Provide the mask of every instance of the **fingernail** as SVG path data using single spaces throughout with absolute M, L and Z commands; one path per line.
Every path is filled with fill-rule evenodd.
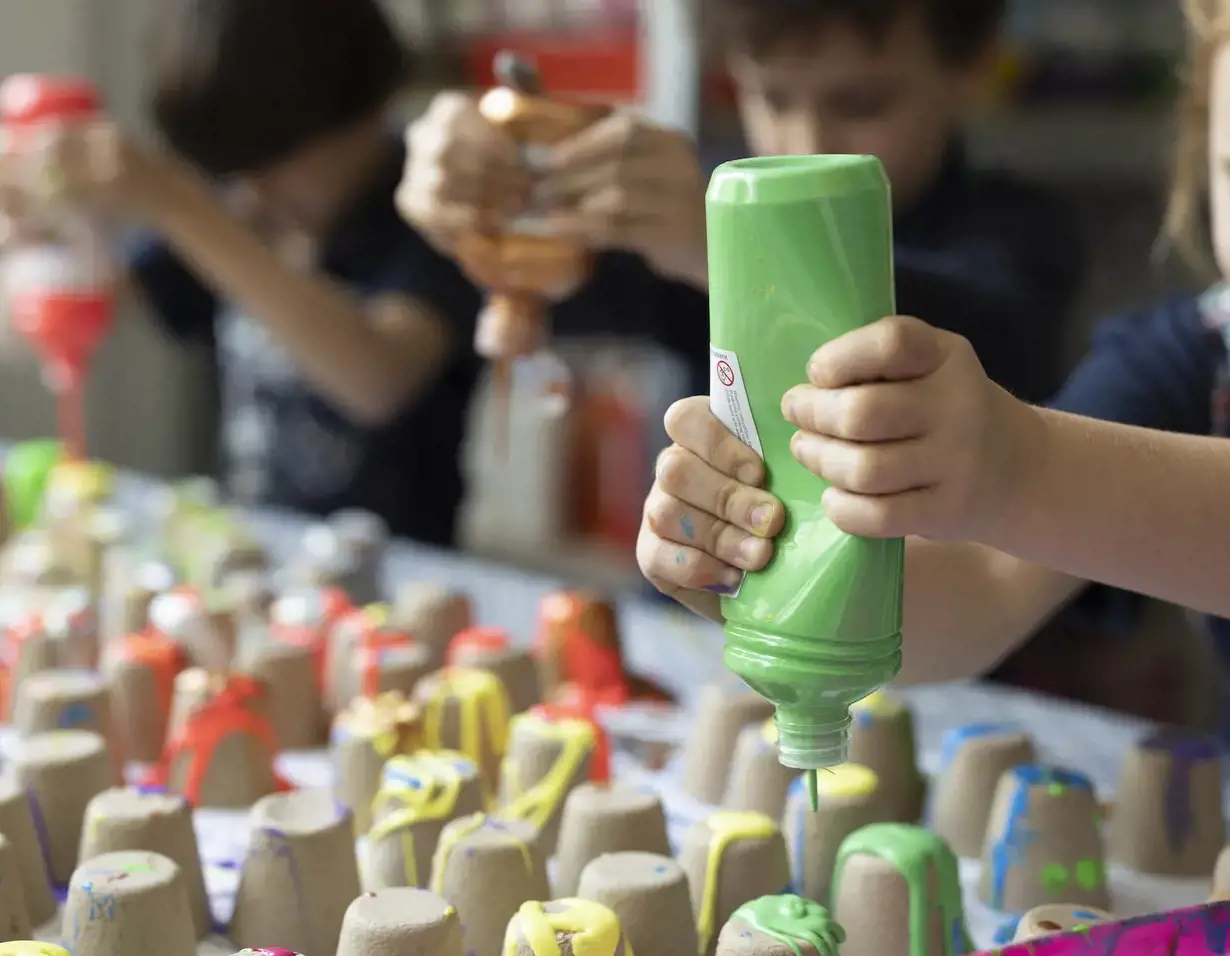
M 772 521 L 774 511 L 772 505 L 763 504 L 754 508 L 751 513 L 750 518 L 753 529 L 760 534 L 767 534 Z M 741 546 L 741 549 L 746 549 L 750 543 L 754 543 L 757 539 L 746 539 Z
M 762 556 L 763 538 L 747 537 L 740 543 L 739 548 L 740 557 L 746 564 L 751 565 L 758 563 Z
M 788 392 L 783 398 L 782 403 L 782 415 L 788 420 L 793 419 L 797 402 L 796 396 L 792 392 Z
M 735 569 L 731 569 L 724 573 L 720 581 L 707 587 L 706 590 L 720 594 L 731 594 L 737 591 L 742 581 L 743 574 Z
M 791 437 L 790 444 L 791 455 L 797 459 L 802 452 L 804 441 L 804 436 L 801 431 L 796 433 Z

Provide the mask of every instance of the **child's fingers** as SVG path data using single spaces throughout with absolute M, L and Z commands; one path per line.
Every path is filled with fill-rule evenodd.
M 921 378 L 936 371 L 945 359 L 941 332 L 915 318 L 897 316 L 887 318 L 847 333 L 821 347 L 812 357 L 808 367 L 808 379 L 819 388 L 836 389 L 877 381 Z
M 694 396 L 674 403 L 667 411 L 664 422 L 667 434 L 673 442 L 697 456 L 719 472 L 749 486 L 759 487 L 764 481 L 764 463 L 755 452 L 731 433 L 711 412 L 708 397 Z
M 752 534 L 689 506 L 655 487 L 647 498 L 644 514 L 649 528 L 661 539 L 678 544 L 697 548 L 717 558 L 728 565 L 751 571 L 762 569 L 771 557 L 773 548 L 770 540 Z
M 896 441 L 919 437 L 927 433 L 932 425 L 929 405 L 923 398 L 915 382 L 891 382 L 832 389 L 823 389 L 808 385 L 797 386 L 786 393 L 782 402 L 782 413 L 788 421 L 806 431 L 858 442 L 875 442 Z
M 938 465 L 929 458 L 930 448 L 925 442 L 914 440 L 869 445 L 847 442 L 807 432 L 798 432 L 791 438 L 792 455 L 807 468 L 843 490 L 862 495 L 890 495 L 930 486 L 935 483 L 942 463 Z
M 644 575 L 658 588 L 668 595 L 675 596 L 682 590 L 708 590 L 719 593 L 734 591 L 741 579 L 741 572 L 699 549 L 667 541 L 643 529 L 638 541 L 637 551 L 638 563 Z
M 935 511 L 935 490 L 922 489 L 891 495 L 879 496 L 859 495 L 833 486 L 825 490 L 822 501 L 827 516 L 841 530 L 849 534 L 869 538 L 885 538 L 928 535 L 931 528 L 927 516 Z
M 656 484 L 660 490 L 698 509 L 754 534 L 770 537 L 778 533 L 784 522 L 784 510 L 780 501 L 764 492 L 743 484 L 723 474 L 685 448 L 675 445 L 665 450 L 659 457 L 656 470 Z

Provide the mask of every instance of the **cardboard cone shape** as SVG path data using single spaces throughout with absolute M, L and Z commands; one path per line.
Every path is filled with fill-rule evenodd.
M 485 808 L 486 800 L 482 780 L 474 763 L 467 756 L 455 752 L 419 750 L 416 754 L 391 758 L 383 770 L 380 787 L 371 807 L 374 823 L 368 836 L 368 876 L 375 887 L 428 887 L 432 862 L 442 831 L 449 822 L 460 817 L 470 817 Z
M 722 929 L 718 939 L 717 956 L 838 956 L 840 944 L 844 941 L 844 932 L 824 907 L 814 901 L 793 895 L 764 896 L 744 904 L 735 912 Z
M 14 721 L 18 731 L 26 735 L 60 730 L 87 730 L 98 734 L 114 748 L 114 725 L 112 719 L 111 696 L 103 679 L 92 671 L 72 669 L 50 669 L 32 675 L 17 687 Z
M 206 889 L 191 807 L 181 795 L 152 793 L 130 788 L 113 788 L 96 795 L 87 806 L 79 856 L 83 862 L 107 853 L 126 851 L 144 851 L 158 854 L 174 862 L 179 868 L 197 939 L 206 937 L 213 930 L 213 921 Z
M 1166 730 L 1149 733 L 1128 753 L 1121 770 L 1109 832 L 1107 851 L 1110 859 L 1138 872 L 1161 875 L 1202 877 L 1211 872 L 1227 836 L 1222 804 L 1222 749 L 1214 740 L 1175 730 Z
M 374 698 L 358 698 L 334 718 L 330 750 L 334 773 L 335 797 L 354 814 L 356 834 L 366 834 L 372 824 L 371 807 L 380 785 L 381 774 L 386 762 L 394 757 L 407 755 L 421 749 L 423 740 L 421 709 L 396 691 Z
M 585 783 L 574 788 L 565 800 L 555 858 L 555 892 L 558 897 L 576 896 L 582 871 L 589 862 L 606 853 L 636 851 L 666 855 L 670 854 L 664 809 L 657 794 L 621 785 Z
M 777 735 L 775 723 L 771 720 L 758 724 L 748 724 L 739 734 L 733 759 L 730 777 L 722 805 L 723 809 L 764 813 L 774 818 L 780 818 L 784 813 L 790 786 L 799 776 L 799 770 L 783 766 L 780 762 L 777 747 Z
M 416 641 L 429 647 L 431 668 L 435 669 L 445 665 L 449 643 L 457 633 L 472 625 L 472 609 L 469 597 L 462 592 L 426 582 L 411 582 L 400 587 L 394 599 L 392 619 L 398 627 L 412 634 Z
M 1086 777 L 1073 771 L 1038 765 L 1023 765 L 1005 772 L 997 789 L 985 841 L 979 897 L 993 909 L 1018 914 L 1043 904 L 1066 902 L 1108 909 L 1110 904 L 1101 831 L 1101 813 L 1092 784 Z
M 519 714 L 542 702 L 543 698 L 537 662 L 529 648 L 513 646 L 507 633 L 497 628 L 481 627 L 467 629 L 456 634 L 449 643 L 448 666 L 485 670 L 494 674 L 502 683 L 508 696 L 512 714 Z
M 26 910 L 32 926 L 41 926 L 57 913 L 57 902 L 50 882 L 48 849 L 41 811 L 37 820 L 34 815 L 34 804 L 29 794 L 14 773 L 0 774 L 0 833 L 5 836 L 16 857 L 16 877 L 19 881 Z
M 951 729 L 944 736 L 941 749 L 941 761 L 930 827 L 949 843 L 960 857 L 977 858 L 981 853 L 996 789 L 1003 774 L 1014 766 L 1034 763 L 1036 759 L 1034 744 L 1030 736 L 1015 725 L 998 723 L 974 723 Z
M 926 780 L 918 769 L 913 712 L 905 703 L 884 691 L 877 691 L 850 707 L 852 720 L 848 760 L 867 767 L 875 772 L 879 780 L 877 799 L 885 805 L 880 820 L 915 824 L 921 820 L 926 792 Z
M 873 771 L 861 765 L 846 763 L 817 774 L 818 810 L 811 810 L 804 779 L 800 777 L 792 787 L 783 821 L 783 832 L 787 842 L 791 866 L 791 887 L 799 895 L 827 906 L 835 861 L 841 844 L 851 833 L 874 822 L 886 822 L 887 804 L 879 798 L 879 779 Z
M 591 759 L 597 742 L 597 735 L 593 724 L 584 720 L 555 717 L 529 710 L 514 717 L 511 726 L 509 750 L 503 762 L 500 777 L 500 815 L 506 818 L 522 819 L 532 824 L 539 832 L 544 852 L 549 856 L 553 855 L 558 836 L 560 820 L 566 798 L 573 789 L 588 779 Z
M 843 841 L 834 870 L 831 913 L 845 933 L 841 956 L 881 956 L 889 952 L 919 956 L 961 956 L 973 949 L 966 926 L 957 859 L 943 839 L 922 827 L 898 823 L 878 823 L 860 829 Z
M 235 945 L 255 947 L 268 940 L 290 943 L 299 952 L 328 954 L 337 951 L 345 911 L 361 891 L 351 818 L 337 807 L 327 790 L 302 790 L 268 796 L 255 803 L 250 814 L 252 830 L 240 877 L 229 935 Z
M 503 821 L 481 814 L 451 821 L 442 832 L 432 865 L 432 891 L 454 903 L 463 929 L 464 951 L 479 956 L 501 956 L 507 926 L 524 902 L 549 897 L 545 861 L 533 847 L 534 831 L 529 825 L 516 821 Z
M 389 888 L 363 894 L 352 902 L 345 915 L 339 945 L 336 956 L 463 956 L 461 925 L 456 911 L 446 900 L 427 890 L 414 888 Z
M 632 951 L 626 942 L 620 921 L 613 911 L 594 901 L 579 899 L 563 899 L 549 902 L 529 901 L 523 904 L 508 924 L 503 949 L 504 956 L 553 956 L 564 951 L 564 947 L 575 956 L 579 953 L 589 956 L 632 956 Z
M 6 940 L 27 938 L 31 935 L 33 929 L 25 900 L 18 854 L 12 842 L 0 832 L 0 939 Z
M 179 869 L 172 861 L 155 853 L 141 852 L 119 852 L 102 855 L 84 862 L 73 875 L 65 907 L 64 934 L 74 956 L 113 956 L 119 952 L 127 956 L 197 956 L 197 943 L 187 896 Z
M 312 648 L 302 645 L 274 642 L 255 646 L 245 652 L 242 669 L 263 684 L 266 689 L 265 710 L 279 749 L 308 749 L 320 746 L 324 738 L 325 718 L 317 672 L 317 658 Z
M 159 759 L 165 743 L 176 677 L 184 667 L 185 659 L 179 644 L 150 631 L 126 635 L 110 642 L 104 662 L 104 672 L 115 713 L 120 752 L 129 759 L 142 763 L 153 763 Z
M 687 831 L 679 855 L 679 862 L 687 874 L 697 925 L 699 952 L 704 956 L 715 954 L 720 929 L 739 907 L 750 900 L 782 892 L 789 882 L 789 868 L 786 847 L 777 824 L 766 815 L 725 811 L 712 814 L 706 820 L 696 823 Z
M 683 786 L 690 795 L 706 804 L 717 805 L 725 794 L 739 734 L 748 724 L 759 724 L 773 717 L 773 705 L 743 685 L 713 684 L 702 689 L 697 715 L 692 724 L 692 730 L 684 746 L 683 763 Z
M 582 872 L 577 897 L 598 902 L 615 913 L 624 929 L 625 938 L 635 956 L 672 956 L 695 953 L 698 948 L 695 924 L 686 875 L 677 862 L 668 856 L 638 852 L 621 852 L 602 855 L 588 863 Z
M 116 784 L 115 767 L 106 750 L 103 738 L 89 731 L 56 731 L 29 736 L 18 742 L 11 753 L 18 777 L 30 796 L 30 808 L 41 839 L 53 883 L 67 885 L 77 864 L 86 807 L 92 797 Z
M 486 671 L 447 667 L 424 678 L 415 688 L 414 699 L 423 707 L 425 740 L 427 748 L 458 751 L 467 755 L 478 765 L 485 779 L 494 785 L 498 781 L 499 767 L 507 748 L 510 717 L 508 698 L 503 686 L 495 676 Z

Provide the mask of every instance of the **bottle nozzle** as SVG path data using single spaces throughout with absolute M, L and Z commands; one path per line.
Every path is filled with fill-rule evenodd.
M 846 762 L 848 758 L 850 715 L 845 705 L 837 705 L 834 709 L 799 713 L 779 707 L 775 715 L 778 743 L 779 760 L 785 766 L 807 771 L 823 770 Z M 809 790 L 815 783 L 815 773 L 809 773 L 808 780 Z

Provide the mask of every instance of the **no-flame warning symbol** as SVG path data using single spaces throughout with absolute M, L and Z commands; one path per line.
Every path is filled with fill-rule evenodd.
M 720 360 L 717 364 L 716 368 L 718 377 L 723 385 L 729 387 L 733 385 L 735 378 L 733 370 L 729 364 L 725 360 Z

